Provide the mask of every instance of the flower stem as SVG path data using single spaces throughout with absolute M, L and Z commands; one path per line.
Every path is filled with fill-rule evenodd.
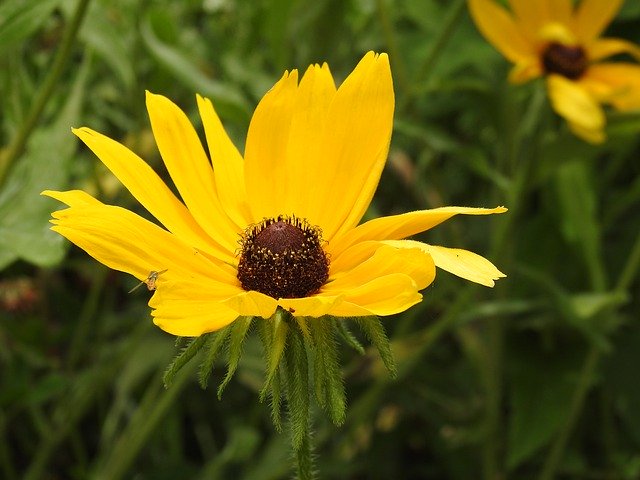
M 8 147 L 4 155 L 0 157 L 0 187 L 2 186 L 9 172 L 16 160 L 22 153 L 31 133 L 37 125 L 44 109 L 57 83 L 63 72 L 71 53 L 73 45 L 85 15 L 90 0 L 78 0 L 75 12 L 65 32 L 59 48 L 52 63 L 51 67 L 34 100 L 24 123 L 13 140 Z
M 311 432 L 308 430 L 303 438 L 299 449 L 295 453 L 296 459 L 296 471 L 298 480 L 312 480 L 315 478 L 313 462 Z

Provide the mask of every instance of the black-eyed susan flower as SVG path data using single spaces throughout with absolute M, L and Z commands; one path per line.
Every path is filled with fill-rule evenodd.
M 155 291 L 150 301 L 155 324 L 174 335 L 193 337 L 221 329 L 240 317 L 271 318 L 279 307 L 297 317 L 344 317 L 385 316 L 403 311 L 421 301 L 421 291 L 434 280 L 436 266 L 469 280 L 491 287 L 503 274 L 486 259 L 471 252 L 403 239 L 436 226 L 457 214 L 481 215 L 504 212 L 505 208 L 444 207 L 379 218 L 359 224 L 375 192 L 388 153 L 394 109 L 394 96 L 388 56 L 369 52 L 337 90 L 327 64 L 310 66 L 299 82 L 297 70 L 286 72 L 258 104 L 249 127 L 244 154 L 240 154 L 226 133 L 209 99 L 196 97 L 210 156 L 206 153 L 195 130 L 184 113 L 166 97 L 147 93 L 147 106 L 153 133 L 163 160 L 179 194 L 180 200 L 146 163 L 123 145 L 86 127 L 74 131 L 162 226 L 120 207 L 105 205 L 82 191 L 44 192 L 70 207 L 53 213 L 53 229 L 107 266 L 134 275 Z
M 601 104 L 607 104 L 621 111 L 640 109 L 640 66 L 634 63 L 622 62 L 604 62 L 605 58 L 618 54 L 628 54 L 640 60 L 640 47 L 622 39 L 601 37 L 602 33 L 621 7 L 623 0 L 581 0 L 576 3 L 571 0 L 509 0 L 510 12 L 493 0 L 469 0 L 471 14 L 481 33 L 509 60 L 514 63 L 509 79 L 516 83 L 543 76 L 546 80 L 549 98 L 555 111 L 566 119 L 571 130 L 578 136 L 589 142 L 598 143 L 605 139 L 604 129 L 606 121 Z

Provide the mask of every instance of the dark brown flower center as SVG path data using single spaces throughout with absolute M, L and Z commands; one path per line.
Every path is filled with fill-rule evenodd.
M 548 45 L 543 54 L 542 60 L 544 67 L 546 73 L 556 73 L 572 80 L 580 78 L 587 68 L 588 64 L 588 60 L 585 52 L 583 48 L 579 46 L 569 46 L 554 42 Z
M 316 293 L 328 279 L 329 263 L 327 256 L 322 247 L 321 229 L 310 225 L 307 221 L 296 217 L 279 216 L 248 227 L 241 241 L 241 250 L 237 276 L 244 290 L 255 290 L 275 298 L 302 298 Z

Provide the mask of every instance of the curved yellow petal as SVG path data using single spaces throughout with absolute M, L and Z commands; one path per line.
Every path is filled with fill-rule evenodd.
M 368 240 L 388 240 L 401 239 L 428 230 L 458 214 L 475 215 L 484 215 L 502 213 L 507 211 L 506 207 L 486 208 L 458 207 L 441 207 L 433 209 L 416 211 L 398 215 L 376 218 L 358 226 L 328 245 L 328 249 L 332 257 L 336 257 L 344 250 L 354 244 Z
M 311 65 L 302 77 L 298 89 L 291 124 L 286 156 L 281 160 L 286 161 L 287 181 L 279 183 L 291 203 L 288 210 L 308 219 L 312 225 L 322 225 L 327 214 L 326 209 L 327 196 L 335 197 L 335 193 L 322 184 L 320 180 L 328 167 L 328 156 L 323 138 L 326 129 L 332 131 L 334 126 L 327 122 L 329 107 L 336 93 L 336 88 L 328 64 Z
M 97 201 L 89 203 L 75 192 L 54 192 L 51 196 L 70 205 L 70 208 L 54 212 L 51 229 L 61 234 L 102 263 L 114 269 L 132 274 L 141 280 L 147 278 L 150 272 L 167 270 L 163 277 L 178 275 L 189 278 L 198 276 L 233 285 L 237 284 L 233 269 L 223 264 L 217 265 L 202 255 L 198 255 L 194 248 L 169 232 L 123 208 L 105 205 Z
M 270 318 L 274 313 L 278 305 L 278 301 L 271 297 L 256 291 L 244 291 L 236 295 L 227 299 L 223 303 L 234 311 L 239 315 L 246 316 L 252 316 L 266 318 Z
M 566 78 L 559 75 L 549 75 L 547 78 L 547 85 L 550 101 L 555 111 L 569 122 L 569 124 L 575 126 L 584 131 L 597 132 L 603 130 L 605 125 L 605 116 L 601 107 L 593 96 L 581 85 Z
M 331 308 L 327 314 L 337 317 L 357 317 L 372 316 L 377 314 L 363 307 L 356 304 L 349 302 L 343 301 L 339 302 Z
M 164 162 L 182 198 L 197 222 L 209 235 L 213 237 L 232 254 L 237 247 L 238 235 L 241 229 L 231 221 L 220 205 L 211 166 L 196 132 L 186 115 L 179 107 L 165 97 L 147 92 L 147 108 L 155 140 Z
M 588 44 L 601 34 L 613 19 L 622 6 L 623 0 L 582 0 L 577 8 L 575 16 L 575 29 L 578 36 L 583 43 Z
M 287 169 L 286 155 L 292 121 L 296 104 L 298 73 L 294 70 L 290 73 L 286 72 L 283 76 L 265 95 L 259 103 L 252 117 L 247 135 L 245 151 L 245 183 L 247 192 L 252 196 L 250 204 L 254 219 L 258 220 L 283 214 L 292 215 L 295 211 L 286 211 L 285 208 L 295 207 L 295 199 L 291 198 L 288 190 L 288 183 L 297 179 L 290 178 Z
M 587 48 L 588 57 L 592 62 L 600 60 L 614 55 L 626 53 L 640 60 L 640 46 L 626 40 L 615 38 L 599 38 L 589 45 Z
M 313 295 L 313 296 L 301 298 L 283 299 L 278 299 L 278 304 L 293 315 L 298 316 L 312 317 L 317 318 L 329 314 L 335 307 L 343 301 L 343 296 L 341 295 L 332 296 L 320 295 Z
M 175 196 L 163 181 L 146 162 L 123 145 L 103 135 L 88 128 L 84 127 L 79 129 L 72 129 L 73 133 L 81 139 L 144 207 L 170 231 L 192 244 L 198 248 L 209 251 L 226 260 L 233 259 L 233 254 L 214 239 L 205 233 L 184 205 Z
M 510 7 L 518 21 L 518 25 L 527 33 L 528 37 L 535 40 L 539 31 L 546 23 L 553 22 L 557 22 L 565 24 L 569 28 L 573 28 L 573 8 L 571 0 L 509 0 Z
M 354 289 L 376 278 L 398 273 L 404 274 L 412 278 L 419 291 L 429 285 L 435 279 L 435 265 L 430 255 L 417 248 L 408 249 L 403 245 L 399 247 L 378 243 L 372 256 L 358 264 L 350 270 L 336 273 L 332 279 L 322 287 L 321 292 L 325 294 L 338 294 L 343 293 L 347 296 L 350 289 Z
M 536 55 L 536 46 L 523 32 L 520 26 L 511 15 L 494 0 L 469 0 L 470 13 L 479 30 L 488 41 L 509 60 L 515 63 L 526 62 Z
M 254 222 L 247 200 L 247 193 L 245 188 L 244 169 L 244 160 L 226 132 L 210 100 L 197 94 L 197 101 L 214 170 L 214 180 L 221 204 L 229 217 L 241 228 Z
M 469 251 L 461 249 L 435 246 L 412 240 L 401 240 L 385 242 L 400 248 L 418 248 L 432 256 L 436 266 L 464 279 L 490 287 L 496 285 L 494 281 L 507 276 L 501 272 L 487 259 L 479 255 Z
M 415 283 L 412 278 L 405 274 L 397 273 L 377 278 L 355 288 L 345 291 L 343 303 L 337 305 L 329 313 L 336 316 L 340 312 L 345 313 L 349 308 L 349 304 L 353 304 L 359 307 L 364 311 L 383 316 L 395 314 L 403 311 L 420 302 L 422 298 Z M 353 308 L 350 310 L 355 311 L 360 310 Z M 361 312 L 355 315 L 362 315 Z
M 537 78 L 543 75 L 543 68 L 538 58 L 533 59 L 533 58 L 528 61 L 515 64 L 509 73 L 509 82 L 516 84 L 524 83 L 535 78 Z
M 393 124 L 394 94 L 388 55 L 368 52 L 338 89 L 329 108 L 327 123 L 322 142 L 322 146 L 325 156 L 323 168 L 317 168 L 315 192 L 320 225 L 326 239 L 330 241 L 336 233 L 345 232 L 357 225 L 367 209 L 379 182 L 380 175 L 386 161 Z

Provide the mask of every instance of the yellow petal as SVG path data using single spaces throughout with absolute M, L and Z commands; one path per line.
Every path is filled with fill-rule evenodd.
M 519 23 L 531 38 L 535 38 L 542 27 L 549 22 L 557 22 L 565 24 L 568 28 L 573 26 L 573 9 L 571 0 L 509 0 L 510 5 Z
M 53 213 L 53 230 L 61 234 L 99 261 L 113 269 L 129 273 L 142 280 L 152 271 L 169 270 L 162 276 L 169 277 L 176 275 L 191 277 L 199 276 L 233 285 L 238 284 L 232 268 L 222 264 L 216 264 L 202 255 L 198 255 L 194 248 L 179 238 L 154 224 L 123 208 L 105 205 L 97 201 L 89 203 L 75 192 L 55 192 L 55 198 L 69 204 L 70 208 Z
M 622 6 L 623 0 L 582 0 L 577 8 L 575 19 L 575 26 L 576 32 L 579 38 L 583 43 L 588 44 L 601 34 L 608 25 L 613 19 Z
M 584 87 L 579 84 L 559 75 L 549 75 L 547 78 L 547 84 L 550 100 L 555 111 L 564 118 L 572 125 L 576 126 L 583 130 L 592 132 L 603 131 L 605 124 L 605 118 L 604 113 L 597 101 Z
M 543 74 L 543 70 L 539 60 L 536 58 L 529 61 L 516 64 L 509 72 L 509 82 L 517 84 L 523 83 L 539 77 Z
M 328 245 L 329 253 L 336 258 L 342 251 L 354 244 L 368 240 L 386 240 L 401 239 L 428 230 L 458 214 L 475 215 L 485 215 L 507 212 L 506 207 L 498 207 L 490 209 L 484 208 L 458 207 L 441 207 L 435 209 L 416 211 L 398 215 L 377 218 L 360 225 Z
M 573 122 L 568 121 L 567 124 L 571 132 L 575 135 L 588 143 L 597 144 L 603 143 L 606 139 L 606 136 L 604 130 L 600 129 L 591 130 L 591 129 L 583 127 L 582 125 L 571 123 Z
M 337 232 L 344 232 L 356 226 L 366 210 L 377 187 L 382 170 L 386 161 L 393 124 L 394 94 L 388 55 L 368 52 L 339 88 L 330 106 L 322 146 L 325 156 L 322 168 L 316 168 L 317 176 L 314 196 L 320 216 L 319 223 L 326 239 L 330 241 Z
M 259 292 L 255 291 L 244 291 L 222 302 L 227 306 L 233 310 L 239 315 L 246 316 L 252 316 L 266 318 L 270 318 L 276 310 L 278 303 L 275 299 Z
M 612 38 L 601 38 L 596 40 L 587 47 L 589 60 L 593 62 L 615 55 L 626 53 L 640 60 L 640 46 L 622 39 Z
M 398 247 L 377 242 L 369 242 L 377 244 L 372 256 L 358 264 L 350 270 L 336 273 L 330 281 L 322 287 L 321 292 L 328 294 L 338 294 L 343 293 L 347 296 L 350 289 L 354 289 L 376 278 L 398 273 L 405 274 L 412 278 L 419 291 L 429 285 L 435 279 L 435 266 L 430 255 L 425 253 L 419 248 L 408 249 L 405 245 Z
M 407 240 L 384 242 L 398 247 L 411 248 L 418 248 L 431 255 L 436 266 L 453 274 L 462 278 L 490 287 L 495 285 L 494 281 L 506 276 L 495 267 L 490 261 L 483 257 L 467 250 L 435 246 L 416 241 Z
M 527 39 L 520 26 L 511 15 L 494 0 L 468 0 L 471 15 L 477 27 L 485 38 L 508 59 L 515 63 L 526 62 L 536 55 L 535 46 L 532 41 Z
M 81 139 L 144 207 L 170 231 L 198 248 L 212 252 L 228 261 L 234 257 L 230 251 L 202 230 L 191 214 L 147 163 L 123 145 L 103 135 L 85 127 L 78 129 L 73 129 L 73 133 Z
M 408 275 L 398 273 L 374 279 L 367 283 L 345 292 L 344 301 L 329 312 L 333 315 L 340 315 L 336 312 L 349 312 L 349 304 L 353 304 L 372 314 L 384 316 L 401 312 L 420 302 L 423 296 L 418 292 L 417 284 Z M 354 307 L 351 311 L 358 311 Z
M 601 63 L 591 66 L 587 73 L 581 81 L 584 87 L 588 89 L 592 94 L 597 96 L 601 101 L 612 104 L 616 108 L 620 110 L 625 110 L 640 109 L 640 65 L 635 64 L 618 62 L 619 63 Z
M 283 308 L 295 316 L 303 316 L 316 318 L 326 315 L 344 300 L 342 295 L 333 296 L 319 295 L 315 295 L 310 297 L 287 299 L 279 299 L 278 304 Z
M 103 205 L 100 201 L 83 191 L 79 190 L 74 190 L 63 192 L 49 190 L 45 190 L 40 194 L 47 196 L 64 203 L 69 206 L 78 206 L 86 205 L 90 206 Z
M 245 151 L 245 164 L 246 188 L 251 196 L 250 204 L 254 218 L 273 217 L 279 214 L 293 214 L 297 212 L 290 211 L 292 201 L 288 192 L 288 183 L 297 180 L 288 176 L 286 155 L 292 120 L 296 104 L 297 87 L 297 70 L 286 72 L 283 76 L 265 95 L 259 103 L 252 117 L 247 135 Z
M 210 100 L 197 95 L 197 101 L 204 128 L 211 159 L 214 169 L 214 179 L 220 201 L 229 217 L 241 228 L 249 224 L 254 223 L 248 203 L 244 177 L 244 160 L 227 134 Z
M 230 252 L 234 252 L 237 247 L 238 235 L 241 229 L 231 221 L 220 205 L 213 176 L 213 171 L 196 132 L 185 114 L 175 104 L 165 97 L 147 92 L 147 107 L 155 139 L 164 162 L 182 198 L 195 219 L 209 235 L 215 238 Z
M 236 312 L 220 303 L 216 302 L 172 301 L 174 302 L 163 304 L 152 312 L 154 324 L 169 333 L 177 336 L 194 337 L 223 328 L 233 322 L 238 316 Z
M 326 129 L 332 130 L 334 126 L 327 123 L 329 107 L 336 93 L 335 85 L 327 63 L 321 66 L 313 65 L 308 68 L 301 80 L 295 101 L 286 156 L 282 161 L 286 161 L 288 182 L 280 182 L 280 186 L 286 194 L 290 209 L 298 215 L 308 219 L 312 225 L 322 225 L 327 215 L 326 201 L 329 196 L 334 199 L 335 193 L 322 184 L 320 180 L 328 167 L 328 155 L 323 137 Z

